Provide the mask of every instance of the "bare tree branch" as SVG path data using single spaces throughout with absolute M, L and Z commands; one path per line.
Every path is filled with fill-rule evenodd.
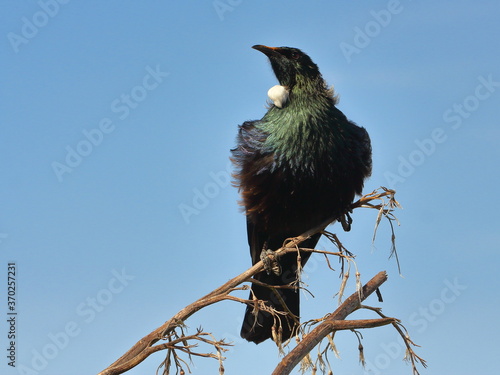
M 247 288 L 239 285 L 247 281 L 256 282 L 252 277 L 259 272 L 264 270 L 263 261 L 259 262 L 241 274 L 228 281 L 223 285 L 184 308 L 162 325 L 141 339 L 116 361 L 97 375 L 114 375 L 121 374 L 136 366 L 153 353 L 162 350 L 167 350 L 167 357 L 163 363 L 165 367 L 164 374 L 168 373 L 168 368 L 172 362 L 172 358 L 178 370 L 184 373 L 183 364 L 189 369 L 186 363 L 176 355 L 177 350 L 188 354 L 219 359 L 220 364 L 219 373 L 223 374 L 222 353 L 227 343 L 213 339 L 207 339 L 205 335 L 211 335 L 200 330 L 197 334 L 186 336 L 183 331 L 183 322 L 196 312 L 205 307 L 223 300 L 230 300 L 253 305 L 255 301 L 246 300 L 228 295 L 233 291 Z M 374 291 L 386 279 L 385 272 L 381 272 L 364 287 L 350 297 L 330 316 L 304 338 L 298 349 L 291 352 L 293 360 L 286 359 L 287 367 L 304 353 L 304 343 L 310 342 L 311 348 L 330 332 L 342 329 L 352 329 L 365 328 L 394 323 L 395 319 L 388 318 L 360 321 L 345 321 L 345 317 L 360 306 L 361 301 Z M 343 260 L 352 261 L 352 255 L 344 248 L 336 236 L 324 231 L 327 226 L 336 221 L 337 218 L 332 217 L 320 225 L 308 231 L 297 237 L 287 240 L 283 247 L 277 250 L 272 256 L 279 257 L 287 253 L 301 251 L 322 253 L 326 256 L 331 255 L 339 256 Z M 366 207 L 379 210 L 376 227 L 382 215 L 391 221 L 396 219 L 392 216 L 392 208 L 400 206 L 394 198 L 394 191 L 382 187 L 382 192 L 375 191 L 362 197 L 351 206 L 351 210 L 360 207 Z M 299 244 L 311 236 L 321 232 L 331 239 L 340 250 L 337 254 L 319 250 L 298 248 Z M 218 354 L 193 352 L 195 345 L 187 343 L 194 340 L 214 346 Z M 154 345 L 161 340 L 167 341 L 160 344 Z M 176 333 L 180 328 L 181 334 Z

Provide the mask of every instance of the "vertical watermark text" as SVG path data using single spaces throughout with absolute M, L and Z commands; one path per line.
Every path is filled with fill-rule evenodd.
M 17 351 L 18 326 L 17 325 L 18 320 L 17 303 L 17 266 L 15 262 L 9 262 L 7 266 L 7 325 L 8 329 L 7 338 L 7 353 L 8 365 L 12 367 L 16 367 Z

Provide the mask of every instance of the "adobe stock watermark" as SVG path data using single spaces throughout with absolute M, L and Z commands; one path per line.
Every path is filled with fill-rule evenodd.
M 400 14 L 404 10 L 403 6 L 399 0 L 389 0 L 385 9 L 377 10 L 371 10 L 370 13 L 372 19 L 369 21 L 362 27 L 357 26 L 353 28 L 354 34 L 352 42 L 353 43 L 341 42 L 339 46 L 347 62 L 350 63 L 354 54 L 360 54 L 362 50 L 369 46 L 373 39 L 380 35 L 381 31 L 389 25 L 392 20 L 394 15 Z
M 49 332 L 47 336 L 47 343 L 40 348 L 31 350 L 31 357 L 29 365 L 21 364 L 18 367 L 18 373 L 22 375 L 37 375 L 48 367 L 51 361 L 58 357 L 61 352 L 65 350 L 76 337 L 80 335 L 84 326 L 93 322 L 97 315 L 103 311 L 114 299 L 117 295 L 123 292 L 125 288 L 129 285 L 130 281 L 135 279 L 135 276 L 127 274 L 124 268 L 120 271 L 112 270 L 112 278 L 110 278 L 105 288 L 99 290 L 95 295 L 88 297 L 74 308 L 77 318 L 66 323 L 62 329 L 56 332 Z
M 414 140 L 415 147 L 407 156 L 399 155 L 398 158 L 399 163 L 396 171 L 385 171 L 384 176 L 389 187 L 394 188 L 399 184 L 405 182 L 416 170 L 419 166 L 423 165 L 426 160 L 436 152 L 438 145 L 443 143 L 448 140 L 450 132 L 458 130 L 462 125 L 464 121 L 470 117 L 472 113 L 478 110 L 482 102 L 490 98 L 500 87 L 500 81 L 495 81 L 491 73 L 486 77 L 482 75 L 477 78 L 478 83 L 473 92 L 467 96 L 459 103 L 455 103 L 443 112 L 442 119 L 448 125 L 434 128 L 426 138 Z
M 209 181 L 205 183 L 202 188 L 192 188 L 193 195 L 189 203 L 182 203 L 178 205 L 178 209 L 186 224 L 189 224 L 193 215 L 197 216 L 205 209 L 207 208 L 211 201 L 219 195 L 221 190 L 229 186 L 231 181 L 231 172 L 232 164 L 230 161 L 226 164 L 226 168 L 217 172 L 209 172 Z
M 56 17 L 60 10 L 61 6 L 67 4 L 71 0 L 39 0 L 37 3 L 40 9 L 34 13 L 31 17 L 21 17 L 20 33 L 10 32 L 7 34 L 7 38 L 11 46 L 15 53 L 19 52 L 21 46 L 29 43 L 39 32 L 42 28 L 46 26 L 52 18 Z
M 139 84 L 130 89 L 128 93 L 124 94 L 122 93 L 120 97 L 113 100 L 110 104 L 110 111 L 116 116 L 115 120 L 110 117 L 103 117 L 94 128 L 82 130 L 82 139 L 73 146 L 69 145 L 65 146 L 66 154 L 63 161 L 52 161 L 51 167 L 59 182 L 63 181 L 65 174 L 69 174 L 83 162 L 84 158 L 88 157 L 97 146 L 101 145 L 106 136 L 113 132 L 116 128 L 116 124 L 117 120 L 125 120 L 130 114 L 135 109 L 147 98 L 150 92 L 158 88 L 159 86 L 170 73 L 162 71 L 159 64 L 154 68 L 148 65 L 145 69 L 146 73 Z
M 220 20 L 220 21 L 224 21 L 226 13 L 230 12 L 230 13 L 234 11 L 236 7 L 240 5 L 243 1 L 244 0 L 214 0 L 212 3 L 213 7 L 218 16 Z
M 443 282 L 444 286 L 436 297 L 423 306 L 419 306 L 418 310 L 411 314 L 407 320 L 410 324 L 406 326 L 412 335 L 412 327 L 415 327 L 419 333 L 426 331 L 428 327 L 436 321 L 447 310 L 448 306 L 455 302 L 467 288 L 467 285 L 462 285 L 456 276 L 452 281 L 446 278 Z M 405 356 L 406 347 L 402 340 L 398 336 L 397 340 L 386 343 L 380 343 L 381 352 L 370 359 L 365 350 L 365 357 L 366 361 L 365 368 L 365 374 L 376 375 L 383 374 L 383 370 L 387 369 L 392 361 L 396 359 L 400 360 Z

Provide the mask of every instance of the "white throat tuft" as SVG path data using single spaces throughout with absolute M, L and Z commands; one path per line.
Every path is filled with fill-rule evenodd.
M 275 85 L 268 90 L 268 95 L 269 99 L 273 102 L 276 107 L 281 108 L 282 108 L 284 104 L 288 101 L 289 93 L 289 89 L 284 86 L 279 85 Z

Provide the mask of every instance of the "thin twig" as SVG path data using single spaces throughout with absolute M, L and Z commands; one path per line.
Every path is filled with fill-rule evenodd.
M 414 375 L 420 375 L 416 366 L 417 363 L 421 363 L 423 367 L 427 367 L 426 361 L 415 353 L 412 346 L 418 346 L 410 338 L 407 329 L 403 326 L 399 320 L 397 320 L 391 323 L 398 332 L 402 338 L 404 342 L 407 349 L 406 352 L 405 359 L 411 362 L 412 366 L 412 370 Z M 375 312 L 384 319 L 387 318 L 381 311 L 381 309 L 363 305 L 362 304 L 361 308 L 367 309 Z

